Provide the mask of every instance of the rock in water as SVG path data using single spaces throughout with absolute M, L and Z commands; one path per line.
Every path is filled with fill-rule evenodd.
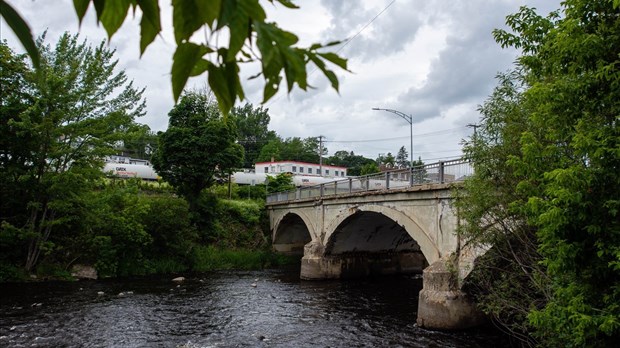
M 183 277 L 178 277 L 171 280 L 174 282 L 181 282 L 185 281 L 185 278 Z
M 92 266 L 76 264 L 72 267 L 71 274 L 74 277 L 78 279 L 90 279 L 94 280 L 98 279 L 98 275 L 96 269 Z

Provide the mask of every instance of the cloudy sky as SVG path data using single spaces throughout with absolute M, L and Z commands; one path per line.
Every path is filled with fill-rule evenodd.
M 479 116 L 476 110 L 492 90 L 497 72 L 510 70 L 516 54 L 514 50 L 502 49 L 493 40 L 491 30 L 505 27 L 505 16 L 515 12 L 523 5 L 536 7 L 542 15 L 559 8 L 560 0 L 299 0 L 300 10 L 290 10 L 264 2 L 270 20 L 297 34 L 302 45 L 337 40 L 350 40 L 334 49 L 349 60 L 349 72 L 337 71 L 340 81 L 340 94 L 336 93 L 318 71 L 310 74 L 309 82 L 316 88 L 308 92 L 296 91 L 289 95 L 282 91 L 265 104 L 271 116 L 270 128 L 283 137 L 297 137 L 324 136 L 330 155 L 339 150 L 347 150 L 371 158 L 390 152 L 395 155 L 401 146 L 409 147 L 409 124 L 397 115 L 371 108 L 393 109 L 413 116 L 414 156 L 428 162 L 459 157 L 462 140 L 473 132 L 465 125 L 477 123 Z M 139 120 L 157 131 L 167 129 L 167 114 L 173 105 L 169 73 L 174 46 L 169 1 L 160 1 L 164 31 L 140 58 L 139 51 L 139 16 L 134 20 L 130 17 L 110 42 L 111 47 L 116 49 L 119 65 L 136 85 L 146 87 L 147 115 Z M 24 16 L 36 36 L 47 30 L 49 42 L 54 42 L 65 31 L 78 32 L 94 44 L 106 38 L 104 29 L 96 25 L 92 8 L 80 28 L 70 0 L 6 0 Z M 259 105 L 262 99 L 262 87 L 257 80 L 244 82 L 248 102 Z M 0 37 L 18 52 L 23 51 L 5 22 L 0 22 Z M 200 87 L 205 84 L 206 76 L 191 79 L 187 87 Z M 241 75 L 250 76 L 257 67 L 249 66 Z

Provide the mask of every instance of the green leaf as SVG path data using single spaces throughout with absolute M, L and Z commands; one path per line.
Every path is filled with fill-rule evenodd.
M 347 60 L 338 56 L 337 54 L 330 52 L 326 52 L 328 53 L 318 53 L 318 55 L 342 68 L 342 69 L 347 70 Z
M 141 29 L 140 48 L 141 56 L 148 45 L 153 42 L 155 38 L 161 31 L 160 8 L 158 4 L 158 0 L 138 0 L 137 3 L 143 13 L 140 24 Z
M 279 76 L 275 76 L 271 78 L 266 80 L 263 95 L 263 100 L 262 104 L 266 102 L 276 94 L 279 89 L 279 85 L 281 81 L 281 77 Z
M 183 90 L 185 85 L 195 66 L 200 60 L 204 54 L 208 52 L 207 47 L 188 42 L 179 44 L 173 56 L 173 62 L 171 75 L 174 99 L 177 101 Z
M 108 38 L 111 38 L 118 29 L 120 28 L 126 17 L 130 6 L 132 2 L 131 0 L 119 0 L 115 1 L 109 1 L 105 2 L 101 15 L 99 19 L 102 24 L 106 30 L 108 34 Z
M 90 0 L 73 0 L 75 10 L 79 20 L 80 26 L 90 4 Z
M 193 34 L 197 30 L 205 24 L 201 17 L 200 13 L 200 9 L 195 1 L 191 0 L 172 0 L 173 10 L 173 24 L 176 42 L 179 44 L 184 41 L 189 39 Z
M 213 64 L 209 65 L 208 72 L 208 80 L 211 88 L 217 98 L 220 109 L 224 114 L 227 114 L 233 106 L 238 92 L 238 86 L 240 86 L 238 79 L 238 67 L 235 62 L 221 66 L 217 66 Z M 242 90 L 239 94 L 243 95 Z
M 223 57 L 228 61 L 234 60 L 238 51 L 242 48 L 248 34 L 249 29 L 250 25 L 250 20 L 246 13 L 244 13 L 243 8 L 239 6 L 232 17 L 229 24 L 229 32 L 230 36 L 229 45 L 227 52 L 227 56 Z
M 325 63 L 318 57 L 314 54 L 309 52 L 308 56 L 311 61 L 319 68 L 328 79 L 335 90 L 339 92 L 339 82 L 334 72 L 326 68 Z
M 207 60 L 201 58 L 194 66 L 190 75 L 191 76 L 198 76 L 207 71 L 209 66 L 211 63 Z
M 293 1 L 287 0 L 277 0 L 280 4 L 288 8 L 293 9 L 298 9 L 299 7 L 292 2 Z
M 40 65 L 40 61 L 39 52 L 37 48 L 28 25 L 27 24 L 16 11 L 3 0 L 0 0 L 0 13 L 26 50 L 32 61 L 34 67 L 38 69 Z

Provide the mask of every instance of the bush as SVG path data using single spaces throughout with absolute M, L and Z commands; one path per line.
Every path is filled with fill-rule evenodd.
M 293 258 L 271 252 L 267 250 L 229 249 L 221 249 L 214 246 L 200 246 L 194 249 L 193 271 L 200 272 L 235 269 L 240 270 L 261 269 L 269 267 L 275 267 L 294 263 L 299 261 L 298 258 Z

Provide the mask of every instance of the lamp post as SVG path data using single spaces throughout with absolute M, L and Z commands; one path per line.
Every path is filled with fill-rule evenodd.
M 412 116 L 396 110 L 391 109 L 377 108 L 372 108 L 372 110 L 380 110 L 390 112 L 395 114 L 399 116 L 405 120 L 410 124 L 410 168 L 412 168 L 413 164 L 413 134 L 412 130 L 413 120 Z

